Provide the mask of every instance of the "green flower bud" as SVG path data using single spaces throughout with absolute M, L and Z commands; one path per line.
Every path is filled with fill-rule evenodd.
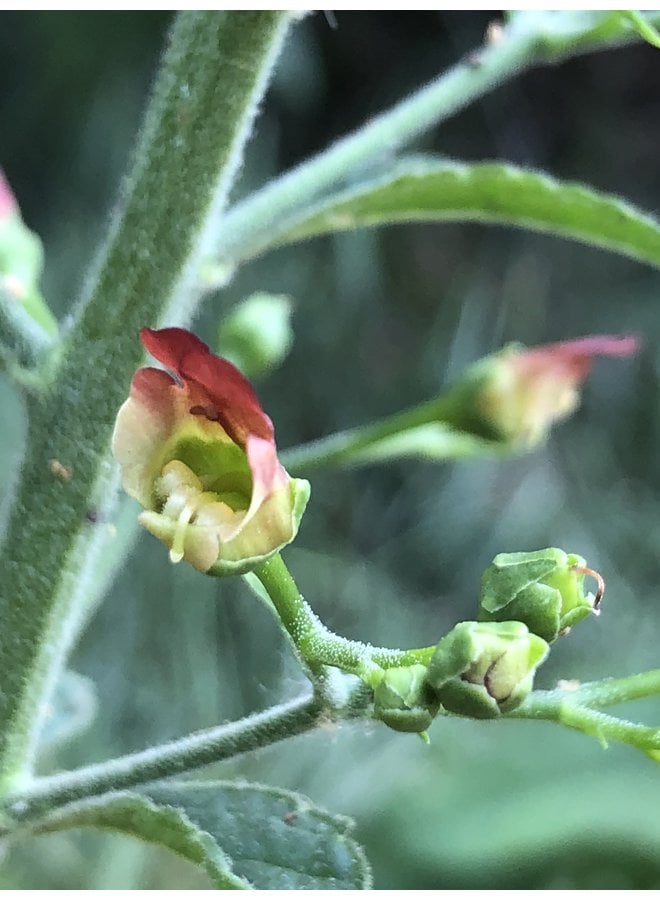
M 547 657 L 549 650 L 547 643 L 535 634 L 530 634 L 526 626 L 519 622 L 509 621 L 494 623 L 461 622 L 438 643 L 427 673 L 427 682 L 434 690 L 440 702 L 448 711 L 476 718 L 494 718 L 517 707 L 532 689 L 535 670 Z
M 374 717 L 382 721 L 392 729 L 404 732 L 423 732 L 431 723 L 440 705 L 426 683 L 426 667 L 418 663 L 408 667 L 398 667 L 385 670 L 374 691 Z
M 221 354 L 231 362 L 250 379 L 255 378 L 279 366 L 287 356 L 293 343 L 293 333 L 291 325 L 292 302 L 287 296 L 256 292 L 234 308 L 222 321 L 218 330 L 218 344 Z
M 525 623 L 531 632 L 550 642 L 583 619 L 598 608 L 604 587 L 602 578 L 586 566 L 583 557 L 552 548 L 533 552 L 505 553 L 497 555 L 482 577 L 478 620 L 483 621 L 517 620 Z M 584 593 L 583 582 L 588 573 L 599 583 L 596 596 Z

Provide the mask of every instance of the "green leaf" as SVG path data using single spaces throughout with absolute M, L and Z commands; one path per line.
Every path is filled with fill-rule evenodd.
M 451 459 L 459 459 L 496 456 L 503 452 L 500 444 L 454 428 L 442 422 L 433 422 L 408 429 L 376 441 L 351 453 L 347 461 L 349 465 L 359 465 L 411 457 L 433 461 L 445 461 Z
M 463 164 L 451 161 L 436 161 L 418 157 L 401 161 L 386 176 L 366 182 L 331 196 L 294 219 L 289 219 L 280 231 L 271 236 L 270 247 L 304 240 L 321 234 L 414 221 L 466 221 L 514 226 L 574 239 L 660 267 L 660 224 L 656 219 L 616 196 L 599 192 L 582 184 L 563 182 L 540 172 L 500 163 Z
M 163 845 L 205 868 L 214 887 L 226 889 L 370 889 L 371 883 L 370 870 L 361 847 L 351 838 L 352 820 L 323 812 L 301 795 L 256 784 L 219 782 L 173 782 L 155 784 L 136 792 L 113 793 L 63 808 L 38 825 L 38 833 L 88 826 L 118 830 L 150 842 Z

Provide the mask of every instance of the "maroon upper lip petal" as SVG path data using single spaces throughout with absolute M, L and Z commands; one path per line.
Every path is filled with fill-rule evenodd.
M 244 448 L 250 433 L 274 443 L 274 430 L 270 419 L 263 410 L 250 383 L 232 364 L 211 352 L 208 346 L 194 335 L 184 329 L 172 327 L 158 330 L 143 328 L 140 333 L 141 341 L 149 353 L 178 376 L 181 381 L 191 389 L 195 399 L 191 410 L 221 424 L 231 438 Z

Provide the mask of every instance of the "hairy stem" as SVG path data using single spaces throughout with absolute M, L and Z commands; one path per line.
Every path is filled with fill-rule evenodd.
M 533 35 L 521 32 L 511 35 L 499 45 L 487 48 L 464 60 L 389 110 L 373 118 L 355 132 L 336 142 L 323 152 L 276 179 L 235 207 L 226 215 L 218 255 L 221 262 L 236 264 L 255 255 L 270 242 L 270 235 L 302 206 L 318 198 L 327 190 L 343 183 L 366 165 L 389 160 L 395 152 L 434 126 L 514 75 L 530 62 L 534 44 Z
M 32 819 L 58 806 L 80 799 L 93 797 L 111 790 L 120 790 L 155 780 L 176 775 L 256 749 L 261 748 L 315 728 L 323 713 L 317 701 L 308 695 L 231 723 L 201 731 L 156 747 L 71 771 L 35 779 L 22 790 L 6 799 L 4 807 L 9 818 L 17 823 Z
M 7 786 L 29 773 L 45 702 L 77 630 L 89 590 L 93 591 L 95 564 L 104 545 L 104 517 L 109 517 L 116 488 L 114 470 L 108 452 L 114 419 L 143 353 L 136 336 L 140 326 L 157 323 L 166 313 L 183 320 L 190 312 L 183 290 L 198 259 L 208 218 L 227 192 L 240 160 L 243 145 L 289 20 L 283 12 L 183 12 L 176 17 L 117 217 L 79 310 L 76 323 L 64 341 L 61 361 L 44 396 L 31 403 L 28 433 L 28 449 L 0 557 L 0 670 L 3 676 L 0 697 L 0 782 Z
M 660 693 L 660 678 L 657 670 L 627 679 L 613 679 L 592 683 L 576 690 L 536 691 L 529 695 L 520 707 L 507 714 L 507 718 L 537 719 L 555 722 L 593 737 L 605 746 L 610 741 L 623 742 L 657 758 L 660 753 L 660 729 L 626 721 L 602 712 L 591 705 L 603 706 Z M 645 681 L 645 688 L 640 687 Z
M 370 674 L 383 668 L 421 663 L 428 663 L 436 647 L 408 651 L 376 647 L 336 635 L 324 626 L 301 595 L 281 556 L 275 555 L 255 569 L 255 574 L 266 590 L 282 622 L 302 658 L 310 667 L 331 666 L 364 678 L 368 681 Z
M 612 20 L 603 30 L 591 30 L 587 23 L 585 31 L 555 28 L 547 17 L 531 12 L 516 14 L 499 38 L 465 56 L 458 64 L 385 112 L 371 119 L 356 131 L 337 141 L 326 150 L 290 170 L 232 208 L 224 219 L 225 226 L 216 252 L 221 264 L 231 267 L 257 255 L 272 244 L 274 236 L 280 235 L 304 208 L 317 201 L 328 191 L 353 179 L 361 171 L 388 162 L 401 148 L 524 70 L 543 63 L 558 62 L 577 54 L 624 44 L 639 39 L 633 30 L 623 28 Z M 658 23 L 658 13 L 650 12 L 642 21 L 646 28 Z
M 420 445 L 433 444 L 433 459 L 459 459 L 503 453 L 509 449 L 505 443 L 493 439 L 495 434 L 485 435 L 483 421 L 479 428 L 476 422 L 469 421 L 469 402 L 464 401 L 464 393 L 461 388 L 372 423 L 350 429 L 283 451 L 279 457 L 288 470 L 297 475 L 305 475 L 320 468 L 360 466 L 374 461 L 381 457 L 388 460 L 399 452 L 395 446 L 390 450 L 387 441 L 407 433 L 412 437 L 418 428 L 421 439 Z M 433 434 L 424 439 L 422 429 L 427 425 L 445 426 L 440 435 Z

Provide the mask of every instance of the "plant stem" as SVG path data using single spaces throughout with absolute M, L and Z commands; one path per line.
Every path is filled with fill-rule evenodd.
M 473 101 L 513 76 L 532 61 L 535 36 L 527 31 L 515 31 L 499 44 L 478 51 L 387 111 L 373 118 L 355 132 L 337 141 L 323 152 L 274 180 L 230 210 L 223 220 L 222 238 L 217 252 L 221 263 L 236 264 L 255 255 L 268 244 L 274 229 L 279 231 L 288 218 L 303 206 L 320 197 L 325 191 L 343 182 L 368 164 L 388 159 L 399 149 Z
M 579 703 L 594 708 L 600 708 L 660 694 L 660 669 L 656 669 L 621 678 L 609 678 L 580 685 L 575 692 L 571 694 Z
M 326 150 L 278 177 L 231 209 L 224 218 L 221 241 L 216 251 L 220 263 L 231 268 L 257 255 L 272 244 L 273 236 L 284 232 L 302 209 L 317 201 L 331 189 L 344 184 L 362 170 L 389 161 L 399 149 L 524 70 L 543 63 L 557 63 L 573 55 L 625 44 L 638 39 L 635 33 L 611 24 L 603 32 L 575 29 L 554 28 L 548 19 L 530 12 L 516 15 L 514 21 L 507 24 L 500 38 L 465 56 L 458 64 L 385 112 L 375 117 L 354 132 L 337 141 Z M 657 13 L 648 13 L 642 21 L 647 39 L 658 18 Z
M 137 337 L 140 326 L 157 323 L 166 313 L 182 321 L 191 313 L 182 288 L 191 281 L 191 266 L 197 267 L 203 235 L 212 210 L 225 197 L 241 158 L 242 148 L 287 26 L 288 15 L 276 12 L 201 12 L 182 12 L 175 19 L 118 214 L 72 330 L 64 340 L 60 364 L 43 396 L 31 403 L 26 456 L 0 556 L 0 669 L 2 676 L 0 699 L 0 783 L 7 789 L 29 773 L 47 699 L 75 634 L 90 591 L 94 589 L 94 571 L 102 546 L 102 515 L 110 516 L 117 485 L 108 447 L 117 410 L 127 394 L 129 382 L 143 355 Z
M 479 433 L 478 424 L 469 421 L 469 406 L 461 397 L 459 391 L 450 391 L 443 395 L 372 423 L 339 432 L 281 452 L 280 459 L 287 469 L 298 476 L 321 468 L 357 466 L 406 454 L 427 455 L 436 461 L 490 455 L 505 452 L 508 448 L 505 443 L 485 434 L 483 422 Z M 412 439 L 417 433 L 420 439 L 418 444 L 388 446 L 388 439 L 406 435 Z M 437 426 L 438 431 L 425 436 L 423 428 L 430 425 Z
M 521 706 L 507 714 L 505 718 L 546 719 L 582 732 L 597 739 L 605 747 L 610 740 L 623 742 L 651 755 L 660 753 L 660 728 L 650 727 L 616 718 L 586 705 L 588 694 L 581 691 L 557 690 L 551 691 L 536 691 L 529 695 Z M 625 683 L 630 679 L 621 679 L 620 690 L 607 693 L 607 680 L 601 684 L 593 683 L 587 686 L 599 706 L 635 698 L 636 685 L 631 685 L 632 695 L 625 696 Z M 643 693 L 637 693 L 636 697 L 660 693 L 660 682 L 657 671 L 643 674 L 655 676 L 647 681 L 647 690 Z M 643 676 L 632 676 L 637 679 L 643 680 Z M 656 690 L 650 690 L 652 681 Z
M 319 703 L 309 695 L 291 701 L 231 723 L 204 730 L 153 748 L 59 774 L 35 779 L 22 790 L 8 797 L 4 803 L 4 809 L 17 824 L 32 819 L 56 807 L 76 800 L 97 796 L 108 791 L 117 791 L 158 779 L 174 776 L 190 770 L 272 744 L 315 728 L 324 713 Z
M 290 635 L 301 657 L 310 667 L 331 666 L 369 680 L 369 676 L 385 668 L 408 665 L 419 662 L 427 664 L 436 647 L 407 651 L 396 649 L 380 648 L 347 639 L 333 633 L 323 625 L 302 596 L 280 555 L 277 554 L 256 568 L 254 573 L 267 591 L 287 631 Z

